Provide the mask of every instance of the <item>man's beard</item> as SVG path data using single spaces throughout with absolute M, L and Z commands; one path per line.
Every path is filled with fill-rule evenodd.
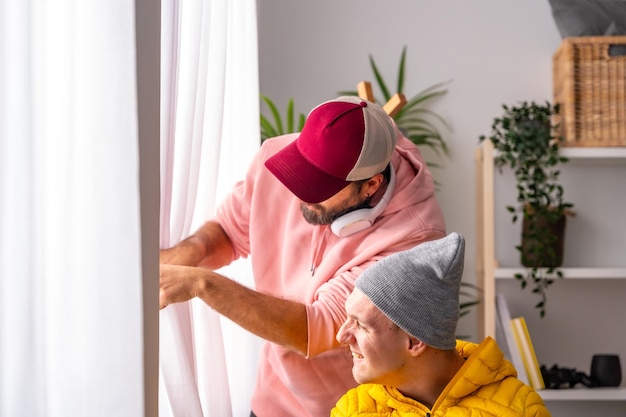
M 315 225 L 327 225 L 332 223 L 333 221 L 346 214 L 353 211 L 364 208 L 372 208 L 369 204 L 370 197 L 365 199 L 365 200 L 353 206 L 341 209 L 328 209 L 318 204 L 314 204 L 315 211 L 308 208 L 306 203 L 301 203 L 301 209 L 304 219 L 309 223 Z

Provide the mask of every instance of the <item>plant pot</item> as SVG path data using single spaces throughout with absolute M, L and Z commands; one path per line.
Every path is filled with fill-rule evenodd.
M 566 221 L 566 217 L 565 213 L 560 213 L 556 210 L 551 208 L 533 209 L 529 208 L 525 208 L 522 228 L 521 261 L 522 265 L 526 267 L 550 267 L 554 268 L 562 266 L 564 247 L 564 240 Z

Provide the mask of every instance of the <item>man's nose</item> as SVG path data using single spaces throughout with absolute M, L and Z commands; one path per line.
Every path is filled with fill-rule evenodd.
M 348 330 L 347 329 L 348 325 L 348 321 L 345 321 L 341 326 L 338 331 L 336 336 L 336 340 L 340 343 L 344 344 L 346 343 Z

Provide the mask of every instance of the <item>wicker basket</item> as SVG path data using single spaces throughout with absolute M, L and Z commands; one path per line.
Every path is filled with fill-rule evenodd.
M 614 55 L 615 47 L 626 50 L 626 36 L 594 36 L 592 37 L 575 37 L 565 38 L 553 56 L 553 76 L 554 102 L 560 105 L 561 111 L 554 121 L 559 124 L 564 141 L 563 146 L 578 147 L 599 147 L 626 146 L 626 55 Z

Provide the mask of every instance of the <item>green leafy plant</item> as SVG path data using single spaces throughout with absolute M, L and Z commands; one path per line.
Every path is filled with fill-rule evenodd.
M 481 291 L 479 287 L 474 284 L 466 282 L 460 282 L 459 301 L 459 318 L 463 317 L 469 314 L 474 306 L 478 305 L 481 301 L 480 293 Z M 467 339 L 471 337 L 468 335 L 461 335 L 457 334 L 457 338 L 462 339 Z
M 447 82 L 441 82 L 428 87 L 407 99 L 407 103 L 393 118 L 409 139 L 418 146 L 424 146 L 430 148 L 440 155 L 448 155 L 448 147 L 441 133 L 440 126 L 450 130 L 449 125 L 441 116 L 427 107 L 436 98 L 447 94 L 447 89 L 444 88 Z M 289 101 L 285 113 L 284 122 L 280 112 L 275 104 L 266 95 L 260 95 L 270 112 L 271 118 L 260 114 L 261 142 L 270 137 L 288 133 L 298 132 L 302 129 L 306 116 L 300 112 L 296 118 L 294 110 L 294 102 L 292 97 Z M 382 96 L 382 100 L 376 100 L 378 104 L 382 106 L 396 93 L 404 93 L 404 86 L 406 66 L 406 45 L 402 51 L 398 68 L 396 88 L 393 92 L 389 89 L 372 55 L 369 56 L 370 65 Z M 339 95 L 358 95 L 357 90 L 340 91 Z M 433 167 L 437 164 L 428 163 Z
M 275 103 L 265 95 L 261 95 L 261 99 L 265 102 L 272 115 L 272 121 L 262 114 L 260 115 L 261 141 L 262 142 L 268 138 L 277 136 L 289 133 L 300 132 L 303 128 L 306 117 L 303 113 L 299 113 L 297 118 L 294 111 L 294 102 L 293 97 L 289 99 L 285 114 L 285 120 L 283 125 L 283 119 Z
M 480 291 L 479 287 L 473 284 L 465 282 L 461 282 L 460 287 L 460 294 L 459 317 L 462 317 L 470 313 L 472 308 L 480 303 L 480 299 L 478 295 Z
M 559 180 L 561 164 L 568 162 L 567 158 L 560 155 L 559 144 L 563 139 L 558 134 L 558 126 L 552 123 L 552 117 L 559 112 L 559 106 L 546 101 L 545 104 L 522 102 L 515 106 L 503 105 L 504 114 L 494 119 L 490 136 L 480 136 L 479 141 L 490 140 L 496 151 L 494 159 L 495 166 L 501 168 L 507 166 L 512 169 L 516 180 L 517 194 L 517 205 L 506 206 L 514 224 L 522 215 L 523 220 L 522 241 L 516 248 L 520 253 L 522 266 L 527 267 L 525 274 L 518 273 L 514 276 L 520 283 L 522 289 L 526 288 L 529 284 L 533 286 L 532 292 L 540 295 L 540 301 L 534 306 L 539 310 L 540 316 L 544 317 L 547 298 L 546 290 L 554 282 L 554 278 L 562 278 L 562 273 L 559 269 L 562 263 L 565 216 L 571 213 L 572 204 L 564 200 L 564 189 Z
M 449 130 L 450 128 L 446 121 L 438 114 L 426 107 L 433 100 L 446 94 L 448 90 L 443 87 L 449 82 L 440 82 L 429 87 L 408 98 L 404 106 L 394 117 L 396 123 L 409 139 L 418 146 L 425 146 L 430 148 L 440 155 L 447 155 L 449 150 L 438 126 L 442 126 Z M 381 73 L 372 55 L 369 55 L 369 62 L 378 87 L 382 95 L 382 100 L 375 100 L 380 106 L 384 105 L 395 93 L 404 93 L 404 88 L 407 46 L 404 46 L 400 57 L 397 75 L 397 79 L 395 91 L 391 91 Z M 338 92 L 342 95 L 358 95 L 356 90 Z

